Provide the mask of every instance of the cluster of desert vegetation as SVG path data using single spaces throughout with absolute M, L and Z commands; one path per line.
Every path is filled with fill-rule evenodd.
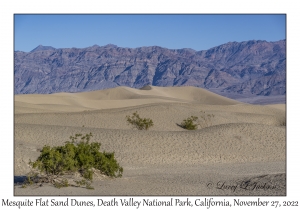
M 41 151 L 40 155 L 35 162 L 28 162 L 33 169 L 37 169 L 30 172 L 22 186 L 24 188 L 29 185 L 35 184 L 50 183 L 58 188 L 70 186 L 70 181 L 63 175 L 75 175 L 75 173 L 79 174 L 81 178 L 77 179 L 74 176 L 73 185 L 76 186 L 84 186 L 88 189 L 94 189 L 91 185 L 93 178 L 93 174 L 96 172 L 112 177 L 121 177 L 123 172 L 123 168 L 119 166 L 119 165 L 114 157 L 114 153 L 108 152 L 99 152 L 101 144 L 97 142 L 89 143 L 93 133 L 90 133 L 85 135 L 79 134 L 75 134 L 75 136 L 70 136 L 70 141 L 65 142 L 64 146 L 49 147 L 51 146 L 44 146 Z
M 88 189 L 94 189 L 91 185 L 93 178 L 93 174 L 97 172 L 100 174 L 106 175 L 110 177 L 122 177 L 123 169 L 117 162 L 114 157 L 114 153 L 100 152 L 100 148 L 101 144 L 97 142 L 89 143 L 93 133 L 87 134 L 75 134 L 75 136 L 70 136 L 71 141 L 66 141 L 64 145 L 55 147 L 45 146 L 41 149 L 41 154 L 34 163 L 30 160 L 29 164 L 33 170 L 28 175 L 22 186 L 24 188 L 34 184 L 51 183 L 57 188 L 73 186 L 79 187 L 84 186 Z M 183 128 L 189 130 L 196 130 L 199 125 L 203 128 L 211 125 L 211 119 L 215 115 L 206 114 L 201 110 L 201 117 L 202 121 L 198 121 L 198 117 L 192 116 L 184 119 L 180 125 Z M 147 130 L 154 125 L 153 121 L 149 118 L 141 118 L 137 111 L 130 116 L 126 116 L 127 123 L 135 128 L 139 130 Z M 76 173 L 80 175 L 80 179 L 73 177 L 73 184 L 70 183 L 70 179 L 65 178 L 65 175 L 75 175 Z
M 180 126 L 185 129 L 190 130 L 194 130 L 198 129 L 198 125 L 199 126 L 202 128 L 211 126 L 212 124 L 211 119 L 215 116 L 212 114 L 205 114 L 205 112 L 201 111 L 200 110 L 201 116 L 201 121 L 195 116 L 191 116 L 183 120 L 179 126 Z M 131 115 L 133 116 L 126 116 L 126 117 L 128 124 L 130 124 L 135 128 L 139 130 L 147 130 L 154 125 L 152 119 L 148 118 L 141 118 L 139 114 L 136 112 L 135 112 Z

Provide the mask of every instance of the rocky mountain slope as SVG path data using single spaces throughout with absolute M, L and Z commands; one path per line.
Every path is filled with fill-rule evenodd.
M 201 87 L 231 98 L 261 96 L 281 96 L 286 94 L 286 39 L 277 42 L 257 41 L 231 42 L 203 51 L 197 51 L 190 49 L 181 49 L 173 50 L 156 46 L 133 48 L 123 48 L 112 45 L 101 46 L 96 45 L 80 49 L 76 48 L 56 49 L 52 47 L 39 46 L 30 52 L 14 52 L 14 94 L 68 92 L 78 92 L 96 90 L 122 86 L 140 88 L 146 85 L 161 86 L 190 86 Z

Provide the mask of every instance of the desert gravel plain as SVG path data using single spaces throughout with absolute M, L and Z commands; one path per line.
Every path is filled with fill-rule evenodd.
M 133 195 L 156 196 L 167 195 L 171 196 L 180 195 L 192 196 L 197 195 L 286 195 L 286 126 L 284 126 L 286 118 L 285 104 L 265 105 L 253 105 L 229 99 L 200 88 L 192 87 L 163 87 L 147 86 L 141 89 L 122 87 L 96 91 L 79 93 L 66 93 L 14 95 L 14 174 L 15 178 L 14 195 Z M 44 145 L 58 146 L 69 140 L 69 136 L 79 133 L 85 134 L 91 132 L 93 136 L 92 141 L 101 142 L 101 149 L 110 152 L 114 151 L 116 159 L 124 169 L 123 178 L 94 177 L 94 190 L 76 187 L 71 187 L 58 189 L 50 185 L 34 186 L 23 188 L 18 183 L 30 170 L 28 165 L 29 159 L 34 160 L 39 156 L 40 150 Z M 193 131 L 189 131 L 178 126 L 183 120 L 192 115 L 200 117 L 202 111 L 214 115 L 210 126 Z M 142 117 L 151 118 L 155 125 L 148 130 L 137 130 L 128 125 L 125 117 L 136 111 Z

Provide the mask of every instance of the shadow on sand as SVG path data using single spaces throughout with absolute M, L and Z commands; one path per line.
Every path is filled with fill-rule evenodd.
M 24 183 L 24 182 L 27 178 L 27 176 L 14 176 L 14 185 L 20 185 Z

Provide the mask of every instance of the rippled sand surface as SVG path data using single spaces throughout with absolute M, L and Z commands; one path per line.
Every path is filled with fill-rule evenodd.
M 61 145 L 76 133 L 93 133 L 93 140 L 101 143 L 102 150 L 115 152 L 116 159 L 124 169 L 123 177 L 118 179 L 102 178 L 95 178 L 94 184 L 95 190 L 89 190 L 71 187 L 62 189 L 57 189 L 51 186 L 33 187 L 24 189 L 15 184 L 15 195 L 286 195 L 286 130 L 285 123 L 286 117 L 284 104 L 268 105 L 252 105 L 243 103 L 220 96 L 203 89 L 192 87 L 159 87 L 150 86 L 140 89 L 134 89 L 126 87 L 120 87 L 104 90 L 80 93 L 63 93 L 44 95 L 15 95 L 15 114 L 14 118 L 15 128 L 15 157 L 15 183 L 30 171 L 28 164 L 29 159 L 34 160 L 38 157 L 40 149 L 46 144 L 52 146 Z M 178 126 L 186 118 L 192 116 L 201 116 L 202 111 L 214 115 L 209 125 L 194 131 L 188 131 Z M 137 111 L 141 117 L 151 118 L 155 125 L 147 131 L 136 130 L 127 124 L 125 117 Z

